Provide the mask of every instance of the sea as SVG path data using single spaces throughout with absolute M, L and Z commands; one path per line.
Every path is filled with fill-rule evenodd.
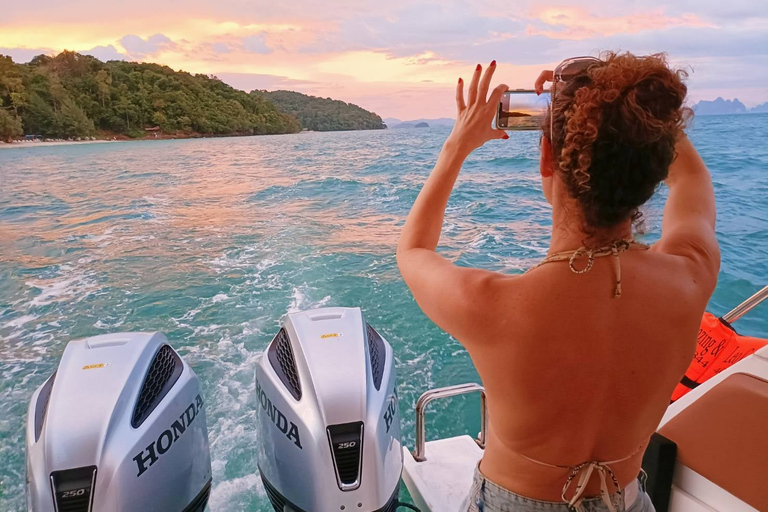
M 404 443 L 412 448 L 415 436 L 413 404 L 421 393 L 433 387 L 480 381 L 464 348 L 422 314 L 396 268 L 395 247 L 400 229 L 447 136 L 447 127 L 249 137 L 122 142 L 47 147 L 43 145 L 0 150 L 0 461 L 0 511 L 25 510 L 25 420 L 32 392 L 55 370 L 65 346 L 70 340 L 117 331 L 161 331 L 201 378 L 207 414 L 213 473 L 210 511 L 269 511 L 269 505 L 256 468 L 257 422 L 254 369 L 258 357 L 275 334 L 285 313 L 326 306 L 356 306 L 395 349 Z M 541 193 L 538 171 L 539 133 L 515 131 L 509 140 L 491 141 L 467 159 L 447 209 L 440 252 L 459 263 L 511 274 L 520 273 L 544 257 L 551 229 L 550 210 Z M 717 200 L 717 236 L 723 253 L 719 282 L 708 309 L 720 316 L 768 283 L 768 115 L 696 117 L 688 133 L 712 172 Z M 480 401 L 474 396 L 434 402 L 427 416 L 428 437 L 478 433 Z M 665 193 L 663 187 L 645 209 L 640 240 L 653 241 L 659 237 Z M 741 333 L 768 338 L 768 301 L 734 324 Z

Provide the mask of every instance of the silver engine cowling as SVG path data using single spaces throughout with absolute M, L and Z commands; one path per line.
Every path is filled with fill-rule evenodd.
M 211 469 L 206 420 L 199 380 L 191 369 L 170 346 L 162 333 L 108 334 L 70 342 L 64 351 L 57 371 L 33 393 L 28 412 L 26 437 L 27 451 L 27 505 L 31 512 L 127 512 L 132 511 L 203 512 L 210 491 Z
M 276 511 L 318 512 L 333 511 L 395 511 L 403 463 L 400 435 L 400 421 L 395 382 L 395 367 L 392 347 L 364 320 L 360 308 L 324 308 L 287 315 L 282 327 L 268 346 L 256 369 L 256 390 L 259 407 L 259 434 L 258 466 L 267 495 Z

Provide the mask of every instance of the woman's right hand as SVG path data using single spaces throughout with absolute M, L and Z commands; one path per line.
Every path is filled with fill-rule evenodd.
M 553 82 L 553 70 L 543 70 L 538 77 L 535 82 L 534 87 L 535 92 L 539 95 L 544 91 L 544 84 L 547 82 Z
M 502 95 L 509 87 L 504 84 L 497 85 L 488 98 L 489 86 L 497 64 L 494 60 L 481 78 L 482 67 L 478 64 L 474 73 L 468 89 L 467 99 L 465 103 L 463 88 L 463 79 L 459 79 L 456 92 L 457 118 L 452 131 L 446 142 L 446 146 L 458 150 L 464 157 L 488 141 L 494 139 L 509 139 L 505 131 L 493 128 L 493 122 Z

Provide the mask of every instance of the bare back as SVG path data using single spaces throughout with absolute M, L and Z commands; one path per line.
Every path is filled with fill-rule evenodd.
M 650 250 L 622 252 L 619 256 L 622 294 L 618 299 L 616 257 L 598 258 L 589 272 L 575 275 L 566 262 L 554 262 L 513 277 L 486 270 L 458 266 L 437 253 L 446 206 L 466 156 L 489 139 L 509 137 L 489 127 L 505 85 L 500 85 L 488 96 L 495 61 L 481 78 L 481 65 L 474 72 L 465 103 L 461 78 L 457 86 L 457 120 L 433 170 L 419 194 L 404 225 L 397 251 L 398 267 L 424 314 L 467 347 L 489 395 L 489 432 L 481 469 L 487 479 L 527 498 L 558 502 L 574 466 L 588 462 L 587 479 L 595 466 L 603 477 L 607 465 L 621 489 L 638 476 L 646 443 L 660 421 L 674 388 L 692 359 L 700 320 L 717 280 L 720 258 L 715 232 L 715 198 L 708 170 L 681 128 L 679 110 L 686 89 L 659 57 L 612 56 L 613 60 L 654 69 L 655 76 L 667 75 L 667 84 L 662 88 L 680 101 L 665 118 L 665 137 L 659 137 L 659 120 L 637 124 L 640 132 L 650 132 L 656 153 L 671 162 L 668 167 L 649 165 L 643 171 L 664 174 L 669 193 L 665 206 L 661 238 Z M 554 149 L 546 136 L 542 139 L 540 167 L 544 195 L 552 206 L 552 253 L 572 252 L 594 235 L 594 229 L 584 230 L 583 205 L 600 206 L 600 200 L 576 201 L 571 177 L 553 157 Z M 611 208 L 589 211 L 603 221 L 599 240 L 622 240 L 631 236 L 631 207 L 620 220 L 608 218 Z M 634 146 L 636 161 L 620 161 L 633 146 L 625 144 L 611 153 L 616 165 L 603 164 L 603 180 L 622 175 L 626 166 L 648 161 L 649 144 Z M 640 206 L 632 186 L 603 187 L 609 197 L 625 191 L 633 209 Z M 607 495 L 596 478 L 588 481 L 581 496 Z M 554 74 L 545 70 L 535 85 L 538 91 Z M 652 193 L 658 183 L 653 176 L 639 184 Z M 567 160 L 577 166 L 583 163 L 580 158 Z M 550 130 L 565 126 L 554 122 Z M 580 119 L 590 121 L 586 112 Z M 564 115 L 562 109 L 551 115 Z
M 673 390 L 692 359 L 698 328 L 709 294 L 695 283 L 683 258 L 648 250 L 621 254 L 624 293 L 620 299 L 613 299 L 614 274 L 609 259 L 596 260 L 594 268 L 587 274 L 572 274 L 566 262 L 549 264 L 519 277 L 498 278 L 499 295 L 488 305 L 497 321 L 478 324 L 470 339 L 463 339 L 487 389 L 491 429 L 481 469 L 490 479 L 524 496 L 557 501 L 566 472 L 528 462 L 521 454 L 547 463 L 573 465 L 589 460 L 606 461 L 637 454 L 629 460 L 612 467 L 622 487 L 638 476 L 645 444 L 658 425 Z M 599 493 L 597 478 L 586 490 L 587 495 Z

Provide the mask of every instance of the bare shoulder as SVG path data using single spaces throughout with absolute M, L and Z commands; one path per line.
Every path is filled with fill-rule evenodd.
M 720 270 L 720 252 L 716 241 L 702 244 L 695 239 L 683 240 L 671 244 L 662 240 L 652 246 L 648 256 L 653 258 L 654 273 L 659 277 L 665 286 L 675 293 L 669 293 L 674 296 L 687 298 L 692 301 L 707 303 L 717 284 L 717 277 Z
M 488 271 L 478 271 L 471 285 L 464 287 L 461 293 L 464 297 L 461 314 L 453 315 L 450 322 L 454 324 L 452 330 L 440 325 L 458 339 L 468 348 L 479 345 L 487 347 L 502 339 L 501 335 L 514 319 L 527 295 L 528 283 L 525 275 L 512 275 Z
M 510 275 L 497 272 L 483 272 L 482 280 L 474 291 L 476 292 L 476 307 L 479 311 L 479 317 L 487 319 L 499 317 L 500 313 L 508 312 L 523 300 L 526 295 L 527 282 L 525 274 Z
M 651 255 L 656 257 L 658 262 L 675 271 L 669 275 L 673 281 L 679 281 L 679 284 L 690 284 L 693 292 L 704 294 L 708 298 L 714 290 L 717 280 L 720 267 L 720 251 L 714 232 L 703 227 L 691 233 L 681 229 L 670 235 L 665 236 L 651 247 Z
M 492 325 L 500 310 L 500 305 L 508 302 L 508 294 L 515 289 L 509 283 L 516 281 L 515 277 L 483 269 L 459 266 L 433 251 L 416 248 L 398 254 L 398 264 L 404 279 L 421 309 L 434 323 L 466 345 L 477 339 L 488 339 L 487 326 Z

